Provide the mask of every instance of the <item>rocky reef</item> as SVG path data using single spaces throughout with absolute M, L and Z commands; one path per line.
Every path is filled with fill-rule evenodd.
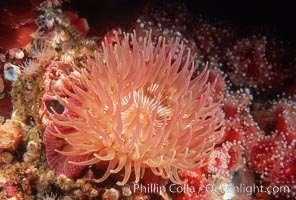
M 179 200 L 244 199 L 248 200 L 291 199 L 296 197 L 296 74 L 295 47 L 270 33 L 257 28 L 247 31 L 224 21 L 194 14 L 186 3 L 178 1 L 131 1 L 135 8 L 125 12 L 131 12 L 116 24 L 109 14 L 109 19 L 86 19 L 75 11 L 76 2 L 54 0 L 16 1 L 1 3 L 0 24 L 0 199 L 109 199 L 143 200 L 174 199 Z M 102 3 L 101 10 L 91 15 L 99 18 L 105 7 L 110 8 L 114 1 Z

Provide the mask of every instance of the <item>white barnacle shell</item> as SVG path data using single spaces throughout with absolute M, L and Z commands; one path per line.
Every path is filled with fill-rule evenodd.
M 20 73 L 21 75 L 21 72 L 20 67 L 17 66 L 10 63 L 6 63 L 4 66 L 4 77 L 6 80 L 15 81 L 16 81 L 19 75 Z

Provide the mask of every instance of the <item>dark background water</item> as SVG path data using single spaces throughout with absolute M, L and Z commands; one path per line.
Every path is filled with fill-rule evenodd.
M 143 13 L 149 11 L 149 7 L 162 3 L 162 4 L 177 3 L 183 3 L 188 6 L 190 13 L 194 15 L 202 15 L 207 17 L 221 20 L 238 27 L 244 30 L 257 29 L 260 31 L 260 29 L 270 32 L 281 39 L 295 43 L 296 39 L 296 11 L 292 1 L 288 1 L 248 0 L 174 0 L 170 1 L 166 0 L 112 0 L 105 1 L 89 0 L 73 0 L 64 7 L 68 8 L 70 7 L 79 12 L 79 16 L 86 17 L 91 27 L 93 27 L 102 33 L 107 29 L 113 26 L 124 26 L 126 25 Z

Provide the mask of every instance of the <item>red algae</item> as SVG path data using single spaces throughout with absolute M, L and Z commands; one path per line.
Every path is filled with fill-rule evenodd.
M 2 116 L 6 119 L 10 118 L 12 110 L 12 106 L 11 97 L 9 93 L 11 89 L 11 85 L 10 81 L 5 80 L 2 74 L 3 74 L 3 67 L 0 66 L 0 109 L 0 116 Z
M 38 12 L 36 11 L 34 6 L 28 0 L 22 1 L 17 0 L 15 1 L 5 1 L 1 2 L 0 19 L 0 48 L 7 50 L 13 48 L 19 48 L 23 47 L 31 42 L 32 40 L 31 34 L 37 30 L 37 26 L 34 21 L 37 16 Z

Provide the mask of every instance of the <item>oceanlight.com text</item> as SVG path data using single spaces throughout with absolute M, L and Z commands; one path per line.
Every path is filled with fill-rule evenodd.
M 287 186 L 271 186 L 265 187 L 261 185 L 254 185 L 256 184 L 250 185 L 240 184 L 237 186 L 225 184 L 217 185 L 212 184 L 208 184 L 202 187 L 198 188 L 199 191 L 194 187 L 187 184 L 179 185 L 175 184 L 165 185 L 167 186 L 156 184 L 145 184 L 147 185 L 141 184 L 136 183 L 132 185 L 126 185 L 122 187 L 126 187 L 130 188 L 133 193 L 139 192 L 144 193 L 157 193 L 170 191 L 168 192 L 173 193 L 194 193 L 204 191 L 208 193 L 234 193 L 232 194 L 238 193 L 242 193 L 247 195 L 251 195 L 255 193 L 265 193 L 274 195 L 276 194 L 283 193 L 287 194 L 291 193 L 291 189 Z
M 290 188 L 287 186 L 271 186 L 265 187 L 261 185 L 259 186 L 254 184 L 252 185 L 238 184 L 240 185 L 236 186 L 224 184 L 217 186 L 218 185 L 207 184 L 204 188 L 200 188 L 201 190 L 203 189 L 207 192 L 215 192 L 234 193 L 245 193 L 243 194 L 251 195 L 255 193 L 263 193 L 272 194 L 274 195 L 280 193 L 285 193 L 287 194 L 291 192 Z

